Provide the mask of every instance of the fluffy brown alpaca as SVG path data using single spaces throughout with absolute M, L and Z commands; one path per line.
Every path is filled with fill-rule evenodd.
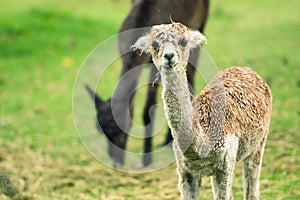
M 150 54 L 156 67 L 160 74 L 163 87 L 162 97 L 166 116 L 174 138 L 173 147 L 177 163 L 177 169 L 179 177 L 179 186 L 182 200 L 191 200 L 198 199 L 202 176 L 211 176 L 214 199 L 233 199 L 232 192 L 232 183 L 234 170 L 236 162 L 243 161 L 244 199 L 259 199 L 259 180 L 263 154 L 271 116 L 272 98 L 271 90 L 263 79 L 252 70 L 245 67 L 232 67 L 218 73 L 193 101 L 190 100 L 186 71 L 190 49 L 201 45 L 207 40 L 200 32 L 191 30 L 179 23 L 173 23 L 154 26 L 150 31 L 139 39 L 133 47 Z
M 104 132 L 108 140 L 109 148 L 109 154 L 113 159 L 114 165 L 119 164 L 123 165 L 124 161 L 124 151 L 126 147 L 127 139 L 127 135 L 132 125 L 131 116 L 133 115 L 134 103 L 134 93 L 138 79 L 141 72 L 136 70 L 137 73 L 127 76 L 127 79 L 119 82 L 112 98 L 104 101 L 91 90 L 88 90 L 94 99 L 96 95 L 95 104 L 96 104 L 98 127 L 101 132 Z M 183 23 L 196 30 L 203 31 L 208 15 L 209 0 L 132 0 L 132 7 L 130 12 L 124 21 L 120 30 L 120 32 L 128 30 L 133 30 L 142 27 L 149 27 L 158 24 L 170 22 L 170 18 Z M 119 49 L 122 56 L 122 70 L 120 77 L 135 67 L 151 62 L 149 56 L 144 54 L 140 56 L 133 52 L 128 52 L 131 45 L 144 33 L 137 31 L 131 34 L 127 34 L 125 38 L 119 37 Z M 152 125 L 151 120 L 155 112 L 149 112 L 151 107 L 156 104 L 158 83 L 153 86 L 149 83 L 146 102 L 144 109 L 143 118 L 144 124 L 147 128 L 145 130 L 144 153 L 143 162 L 144 166 L 151 164 L 152 140 Z M 191 64 L 187 68 L 188 80 L 193 87 L 194 68 Z M 198 58 L 199 48 L 195 48 L 190 57 L 191 62 L 195 64 Z M 149 82 L 153 82 L 154 78 L 157 71 L 153 68 L 152 76 L 150 78 Z M 169 131 L 165 144 L 168 144 L 172 138 Z M 112 108 L 117 115 L 113 116 Z M 129 53 L 124 54 L 125 51 Z M 129 101 L 129 106 L 127 101 Z

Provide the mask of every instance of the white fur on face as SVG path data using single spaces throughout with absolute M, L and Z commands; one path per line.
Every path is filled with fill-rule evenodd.
M 189 49 L 181 48 L 177 43 L 171 42 L 162 43 L 159 51 L 151 51 L 152 59 L 154 63 L 159 70 L 163 67 L 177 67 L 179 63 L 180 65 L 187 62 L 189 55 Z

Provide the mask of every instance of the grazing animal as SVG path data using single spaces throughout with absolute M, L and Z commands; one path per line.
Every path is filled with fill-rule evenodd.
M 133 49 L 138 49 L 150 54 L 156 67 L 160 74 L 163 88 L 162 95 L 165 113 L 172 134 L 174 138 L 173 147 L 177 163 L 177 170 L 179 177 L 179 186 L 182 200 L 189 200 L 198 199 L 202 176 L 211 176 L 214 199 L 233 199 L 232 192 L 232 183 L 234 170 L 236 162 L 243 160 L 244 199 L 259 199 L 259 180 L 263 154 L 271 116 L 272 96 L 270 89 L 264 80 L 251 69 L 244 67 L 232 67 L 218 73 L 193 101 L 190 100 L 186 70 L 190 49 L 201 45 L 207 41 L 200 32 L 191 30 L 179 23 L 174 23 L 153 26 L 149 32 L 143 36 L 134 44 Z
M 124 164 L 124 151 L 126 147 L 127 135 L 132 125 L 132 119 L 134 104 L 134 93 L 139 76 L 142 68 L 134 68 L 150 62 L 151 58 L 144 53 L 140 56 L 133 52 L 128 51 L 133 43 L 142 35 L 144 31 L 137 31 L 126 34 L 126 36 L 120 36 L 118 41 L 120 53 L 122 57 L 122 70 L 120 78 L 127 72 L 126 79 L 120 79 L 112 98 L 104 101 L 98 95 L 95 100 L 97 114 L 97 118 L 101 132 L 104 132 L 108 139 L 110 156 L 114 159 L 114 163 Z M 136 29 L 142 27 L 149 27 L 158 24 L 170 22 L 170 18 L 183 23 L 192 28 L 203 32 L 208 15 L 209 0 L 133 0 L 131 11 L 123 23 L 120 32 Z M 154 84 L 154 87 L 149 83 L 147 94 L 146 104 L 144 108 L 143 117 L 145 127 L 144 153 L 143 162 L 144 167 L 151 164 L 152 140 L 152 126 L 151 119 L 154 114 L 154 111 L 150 113 L 150 108 L 157 103 L 156 101 L 158 84 Z M 194 67 L 190 64 L 187 68 L 187 74 L 190 85 L 193 86 Z M 198 58 L 199 48 L 195 48 L 191 54 L 190 59 L 191 63 L 196 63 Z M 153 82 L 157 72 L 154 67 L 149 82 Z M 172 139 L 170 130 L 165 144 L 168 144 Z M 136 69 L 134 73 L 128 73 L 133 68 Z M 94 99 L 96 94 L 92 94 Z

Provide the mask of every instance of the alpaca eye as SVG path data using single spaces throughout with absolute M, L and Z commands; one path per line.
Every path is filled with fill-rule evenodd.
M 183 39 L 181 39 L 178 43 L 180 46 L 185 47 L 187 45 L 187 41 L 184 37 Z
M 155 41 L 153 41 L 152 43 L 152 47 L 156 52 L 159 48 L 159 43 Z

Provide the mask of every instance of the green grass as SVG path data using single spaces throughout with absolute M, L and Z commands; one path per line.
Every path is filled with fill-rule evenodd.
M 95 46 L 117 32 L 130 7 L 130 1 L 113 0 L 107 1 L 103 0 L 83 2 L 73 0 L 66 2 L 45 0 L 41 1 L 26 0 L 19 3 L 13 1 L 3 0 L 0 9 L 0 136 L 0 199 L 38 199 L 109 199 L 173 199 L 178 198 L 176 167 L 174 163 L 166 168 L 146 174 L 131 174 L 115 171 L 100 164 L 84 149 L 77 134 L 72 115 L 72 91 L 77 72 L 84 59 Z M 264 159 L 261 180 L 261 199 L 300 199 L 300 150 L 299 146 L 300 136 L 300 99 L 300 59 L 298 55 L 300 50 L 299 31 L 300 15 L 297 9 L 300 5 L 298 0 L 246 2 L 230 0 L 225 3 L 212 1 L 210 15 L 205 32 L 209 40 L 207 50 L 221 70 L 232 65 L 244 65 L 252 67 L 270 84 L 273 94 L 273 109 L 271 126 Z M 234 184 L 235 199 L 242 199 L 241 164 L 236 169 Z M 138 94 L 135 114 L 137 123 L 141 123 L 140 117 L 142 112 L 145 89 L 141 89 Z M 133 151 L 142 151 L 142 140 L 129 140 L 128 148 Z M 204 199 L 211 199 L 209 180 L 205 179 L 201 194 Z M 120 68 L 117 61 L 113 78 L 107 80 L 117 80 Z M 102 94 L 106 97 L 110 96 L 111 90 L 103 88 Z M 163 136 L 156 136 L 155 148 L 161 143 Z M 202 80 L 198 79 L 197 91 L 204 87 Z M 147 77 L 147 71 L 142 75 Z

